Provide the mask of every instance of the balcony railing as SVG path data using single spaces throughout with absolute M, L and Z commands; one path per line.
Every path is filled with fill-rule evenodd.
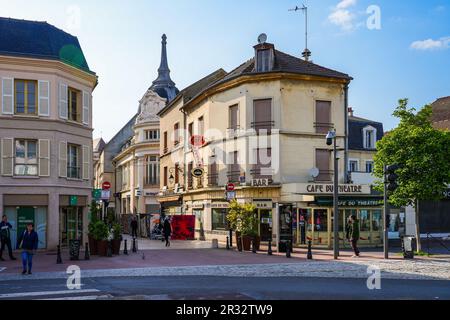
M 251 123 L 251 127 L 257 131 L 259 134 L 261 130 L 266 130 L 268 134 L 270 134 L 272 129 L 275 127 L 275 121 L 261 121 L 259 122 L 253 122 Z
M 254 168 L 250 170 L 250 174 L 252 175 L 254 179 L 269 179 L 273 177 L 272 171 L 271 167 L 254 167 Z
M 334 179 L 333 178 L 334 171 L 330 170 L 320 170 L 319 175 L 316 179 L 315 177 L 315 182 L 330 182 Z
M 229 170 L 227 174 L 228 180 L 230 182 L 239 182 L 240 174 L 240 170 Z
M 316 129 L 316 133 L 323 134 L 327 134 L 334 126 L 334 124 L 332 123 L 324 123 L 316 122 L 315 121 L 314 126 Z
M 208 174 L 208 186 L 212 187 L 217 186 L 218 186 L 218 180 L 219 174 L 215 173 L 217 174 Z

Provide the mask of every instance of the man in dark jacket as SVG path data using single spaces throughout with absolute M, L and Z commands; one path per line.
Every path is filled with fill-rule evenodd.
M 353 251 L 356 254 L 352 257 L 356 257 L 355 258 L 360 256 L 360 252 L 357 245 L 358 241 L 360 238 L 360 229 L 359 222 L 355 214 L 351 218 L 349 222 L 348 231 L 348 237 L 351 243 Z
M 8 222 L 7 217 L 8 216 L 4 215 L 3 214 L 2 221 L 0 224 L 0 240 L 1 244 L 0 253 L 0 261 L 4 261 L 3 257 L 2 256 L 4 249 L 5 251 L 5 246 L 7 246 L 10 259 L 12 260 L 16 260 L 16 259 L 13 255 L 12 251 L 11 238 L 11 233 L 12 225 Z
M 172 230 L 169 218 L 167 217 L 164 222 L 164 226 L 163 228 L 164 232 L 164 236 L 166 243 L 166 247 L 170 247 L 170 241 L 169 239 L 171 235 L 172 231 Z
M 18 240 L 18 248 L 22 250 L 22 255 L 23 275 L 27 273 L 27 265 L 28 267 L 28 274 L 32 275 L 32 262 L 33 256 L 38 247 L 38 234 L 34 230 L 34 225 L 31 223 L 29 223 L 26 230 L 23 232 Z
M 133 238 L 137 238 L 137 234 L 138 224 L 136 217 L 133 217 L 133 218 L 131 222 L 132 236 Z

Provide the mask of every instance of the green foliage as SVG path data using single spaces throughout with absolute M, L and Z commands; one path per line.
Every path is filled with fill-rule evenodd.
M 96 222 L 92 222 L 89 226 L 89 233 L 94 239 L 98 241 L 103 240 L 107 240 L 109 233 L 108 227 L 103 221 L 97 220 Z
M 399 126 L 387 134 L 377 145 L 377 153 L 375 159 L 374 175 L 381 180 L 377 185 L 378 190 L 383 191 L 383 175 L 384 165 L 398 164 L 402 167 L 397 171 L 399 188 L 390 195 L 390 203 L 397 207 L 411 205 L 415 206 L 418 200 L 441 200 L 450 180 L 450 132 L 434 129 L 431 122 L 432 108 L 428 105 L 418 112 L 413 108 L 408 108 L 408 99 L 399 100 L 399 105 L 393 115 L 400 120 Z
M 100 216 L 101 210 L 99 206 L 95 200 L 94 199 L 91 203 L 90 207 L 89 205 L 90 210 L 91 222 L 95 222 L 94 223 L 99 220 Z
M 112 227 L 113 237 L 114 235 L 114 240 L 119 240 L 121 236 L 122 232 L 122 229 L 120 224 L 116 223 L 114 223 Z
M 234 200 L 230 203 L 229 212 L 227 218 L 231 228 L 245 236 L 253 236 L 257 234 L 257 232 L 255 228 L 257 220 L 255 214 L 256 207 L 252 204 L 241 204 Z

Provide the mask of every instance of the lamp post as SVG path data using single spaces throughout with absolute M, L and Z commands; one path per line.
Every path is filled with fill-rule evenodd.
M 329 131 L 326 137 L 328 147 L 329 146 L 333 145 L 334 173 L 333 191 L 334 215 L 333 223 L 334 239 L 333 244 L 334 242 L 334 258 L 336 261 L 339 257 L 339 211 L 338 202 L 339 196 L 338 192 L 339 184 L 338 160 L 337 149 L 337 136 L 336 131 Z

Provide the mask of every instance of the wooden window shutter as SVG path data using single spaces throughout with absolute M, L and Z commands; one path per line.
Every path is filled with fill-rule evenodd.
M 330 181 L 331 179 L 330 164 L 330 154 L 329 150 L 321 149 L 317 149 L 316 152 L 316 166 L 319 170 L 319 176 L 316 180 L 323 181 Z
M 49 177 L 50 175 L 50 140 L 46 140 L 42 139 L 44 140 L 39 140 L 38 152 L 39 156 L 39 176 L 44 177 Z
M 83 90 L 82 97 L 82 101 L 83 105 L 82 112 L 82 121 L 84 125 L 89 125 L 90 115 L 90 96 L 88 92 L 84 92 Z
M 230 107 L 230 129 L 237 129 L 239 125 L 239 120 L 238 115 L 239 117 L 238 110 L 238 105 L 235 105 Z
M 266 129 L 268 130 L 272 128 L 273 121 L 272 120 L 272 100 L 270 99 L 266 99 L 264 100 L 255 100 L 254 103 L 254 122 L 252 126 L 256 129 Z
M 38 95 L 39 93 L 38 102 L 38 112 L 39 116 L 49 117 L 50 113 L 50 85 L 49 81 L 41 81 L 41 79 L 38 83 Z
M 14 139 L 10 138 L 3 138 L 1 141 L 1 174 L 4 176 L 13 176 L 14 150 Z
M 59 86 L 59 115 L 61 119 L 63 119 L 67 120 L 68 118 L 68 87 L 66 84 L 60 83 Z
M 331 102 L 327 101 L 316 101 L 316 124 L 315 122 L 316 129 L 316 133 L 325 134 L 326 134 L 330 131 L 331 127 Z
M 14 114 L 14 79 L 12 78 L 2 78 L 2 113 L 8 115 Z
M 82 149 L 82 162 L 83 160 L 82 169 L 82 179 L 85 180 L 89 180 L 90 178 L 90 162 L 91 164 L 90 157 L 90 150 L 89 146 L 83 146 Z
M 61 141 L 59 144 L 59 177 L 67 178 L 67 142 L 65 142 Z

